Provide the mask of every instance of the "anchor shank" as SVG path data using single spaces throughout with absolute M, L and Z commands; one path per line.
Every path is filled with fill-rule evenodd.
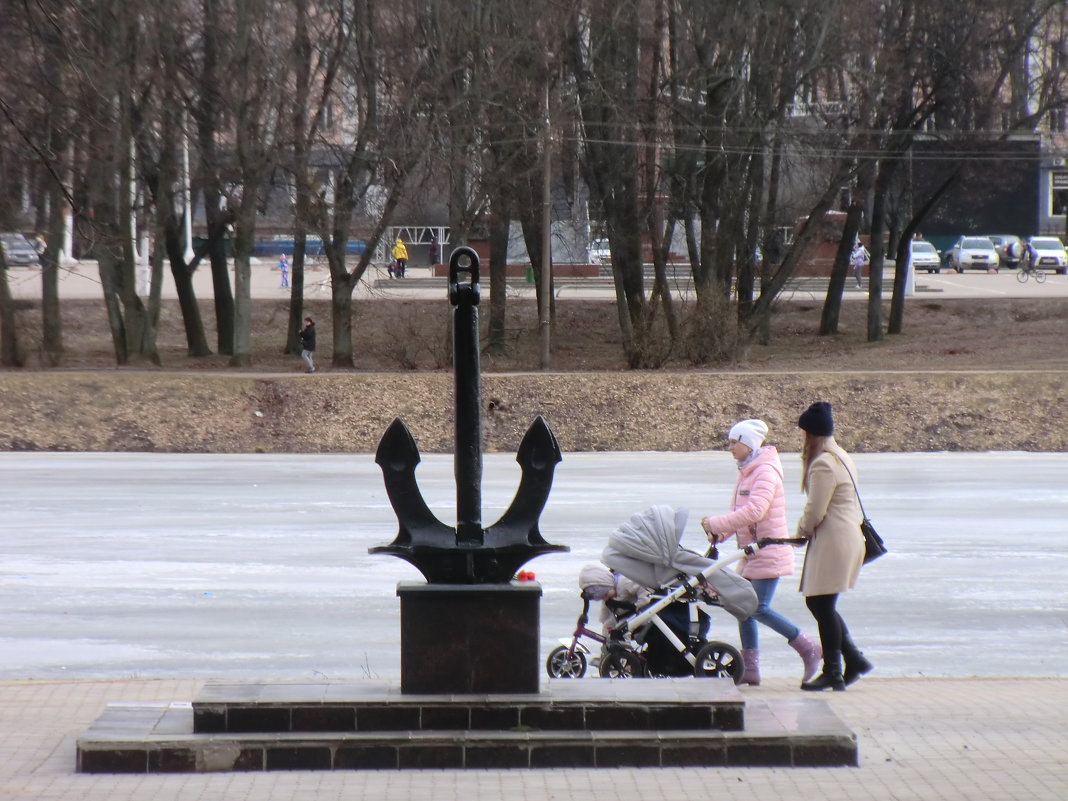
M 483 533 L 481 515 L 481 480 L 482 476 L 480 379 L 478 313 L 478 286 L 477 261 L 473 261 L 467 270 L 454 265 L 458 261 L 454 256 L 450 267 L 457 273 L 463 271 L 471 273 L 469 283 L 459 283 L 455 274 L 450 276 L 453 302 L 455 306 L 453 334 L 454 352 L 455 408 L 455 442 L 454 469 L 456 486 L 457 544 L 483 545 Z

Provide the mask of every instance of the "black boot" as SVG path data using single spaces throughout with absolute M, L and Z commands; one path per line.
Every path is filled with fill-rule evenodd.
M 821 691 L 829 688 L 836 691 L 841 691 L 845 689 L 845 683 L 843 677 L 841 665 L 841 653 L 824 651 L 823 672 L 810 682 L 801 682 L 800 689 L 807 691 Z
M 843 682 L 847 686 L 853 684 L 863 675 L 871 671 L 874 667 L 870 661 L 865 658 L 863 654 L 853 642 L 850 636 L 844 635 L 842 645 L 842 653 L 844 660 Z

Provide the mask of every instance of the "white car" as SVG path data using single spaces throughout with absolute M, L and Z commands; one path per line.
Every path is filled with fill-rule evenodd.
M 30 242 L 20 233 L 1 233 L 0 238 L 0 246 L 3 250 L 8 267 L 21 266 L 39 266 L 39 255 Z
M 1063 243 L 1056 237 L 1032 237 L 1027 240 L 1033 264 L 1038 269 L 1055 269 L 1058 274 L 1068 274 L 1068 254 Z
M 611 263 L 611 253 L 608 241 L 607 239 L 596 239 L 590 242 L 589 255 L 590 263 L 599 265 Z
M 998 269 L 1000 261 L 1000 257 L 992 241 L 986 237 L 962 236 L 948 253 L 947 262 L 948 266 L 962 272 L 967 268 L 975 268 L 985 270 Z
M 940 273 L 941 267 L 941 261 L 939 253 L 931 243 L 923 240 L 910 240 L 910 265 L 914 271 L 925 270 L 929 273 Z

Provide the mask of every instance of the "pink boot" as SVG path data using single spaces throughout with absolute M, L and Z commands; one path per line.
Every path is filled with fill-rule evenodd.
M 755 686 L 759 686 L 760 682 L 759 665 L 759 649 L 742 649 L 742 657 L 744 670 L 741 680 L 736 683 L 740 685 L 745 684 Z
M 802 681 L 807 682 L 816 674 L 820 667 L 823 654 L 821 646 L 809 639 L 804 632 L 800 632 L 795 638 L 787 643 L 802 657 L 804 668 L 804 675 Z

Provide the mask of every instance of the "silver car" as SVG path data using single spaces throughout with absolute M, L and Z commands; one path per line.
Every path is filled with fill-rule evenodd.
M 1 233 L 0 241 L 8 267 L 21 266 L 39 266 L 38 253 L 21 233 Z
M 939 273 L 941 269 L 941 260 L 937 249 L 929 242 L 922 240 L 910 240 L 910 264 L 914 272 L 925 269 L 928 273 Z
M 999 267 L 1000 261 L 999 255 L 993 243 L 988 237 L 962 236 L 954 245 L 948 254 L 947 261 L 948 266 L 962 272 L 967 268 L 974 268 L 986 270 L 995 270 Z

